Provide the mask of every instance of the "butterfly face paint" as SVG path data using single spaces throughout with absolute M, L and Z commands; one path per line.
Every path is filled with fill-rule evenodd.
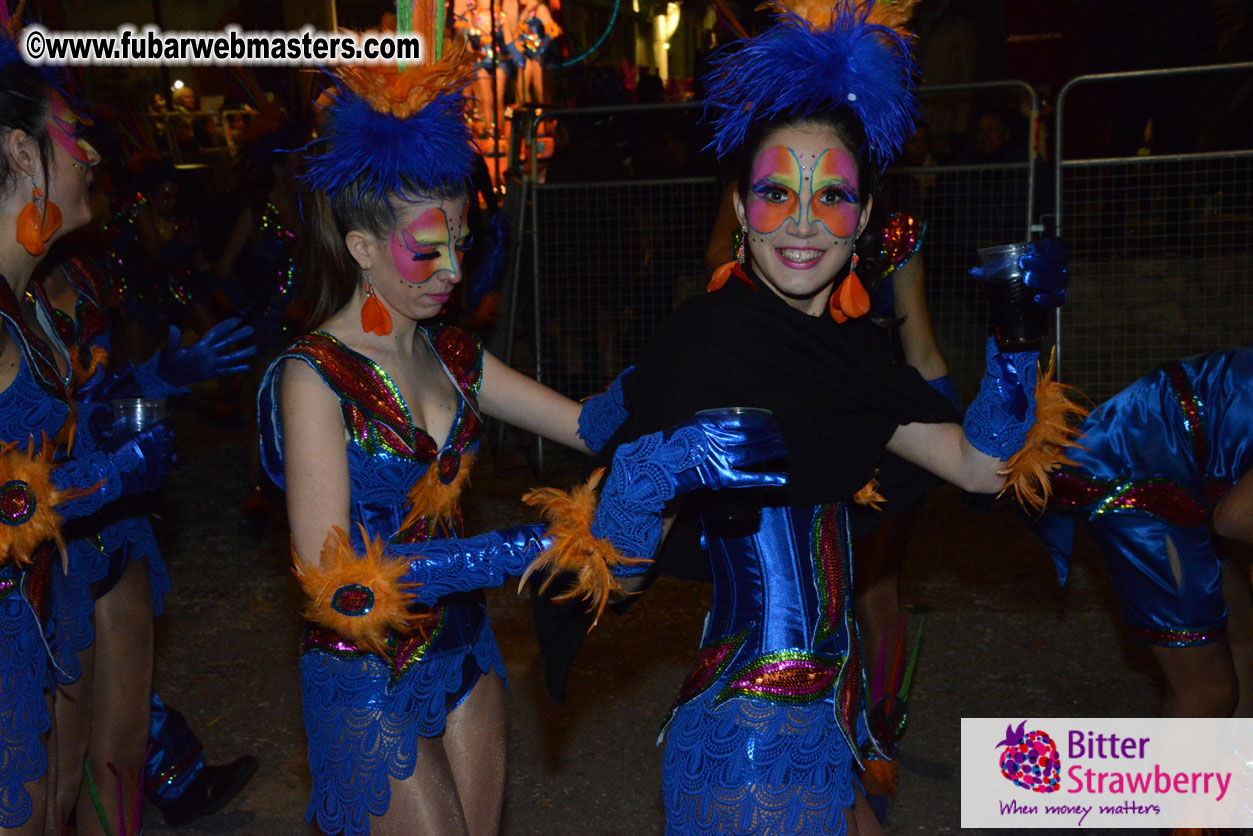
M 89 153 L 77 136 L 82 120 L 74 112 L 59 92 L 53 91 L 51 97 L 51 107 L 48 119 L 45 124 L 49 135 L 75 162 L 86 165 L 89 161 Z
M 792 307 L 816 314 L 824 310 L 834 282 L 851 258 L 852 245 L 869 212 L 869 202 L 859 195 L 856 158 L 833 130 L 804 125 L 777 130 L 752 162 L 749 187 L 738 210 L 748 230 L 748 252 L 757 275 Z
M 390 242 L 393 263 L 397 272 L 404 281 L 417 285 L 425 284 L 440 274 L 451 283 L 460 279 L 460 265 L 463 254 L 468 249 L 469 239 L 466 221 L 467 203 L 463 201 L 439 201 L 420 211 L 409 224 L 393 232 Z

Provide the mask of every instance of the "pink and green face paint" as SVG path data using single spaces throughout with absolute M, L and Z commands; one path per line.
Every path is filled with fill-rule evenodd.
M 456 201 L 440 201 L 421 212 L 406 226 L 393 232 L 390 242 L 393 263 L 399 275 L 406 281 L 416 285 L 425 284 L 442 271 L 450 273 L 449 279 L 458 277 L 463 254 L 468 249 L 469 237 L 466 221 L 467 204 L 463 204 L 461 212 L 454 212 Z
M 846 152 L 831 147 L 816 155 L 802 154 L 786 145 L 764 148 L 753 163 L 751 186 L 745 211 L 749 227 L 757 234 L 768 235 L 778 230 L 790 219 L 797 225 L 820 224 L 836 238 L 849 238 L 856 234 L 860 211 L 857 183 L 856 160 Z
M 51 97 L 51 109 L 45 124 L 49 135 L 75 162 L 86 165 L 89 161 L 88 151 L 77 135 L 83 120 L 73 111 L 60 93 L 53 90 Z

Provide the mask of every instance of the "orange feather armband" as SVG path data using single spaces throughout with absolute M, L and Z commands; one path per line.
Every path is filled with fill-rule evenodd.
M 55 508 L 67 501 L 92 492 L 100 487 L 102 482 L 87 488 L 62 490 L 56 487 L 51 478 L 54 448 L 45 435 L 41 450 L 36 454 L 33 438 L 24 451 L 17 449 L 16 442 L 0 445 L 0 564 L 13 564 L 21 568 L 30 563 L 37 547 L 45 541 L 53 541 L 61 553 L 63 562 L 66 558 L 65 543 L 61 530 L 62 519 Z
M 523 576 L 520 587 L 539 569 L 549 573 L 539 588 L 542 593 L 560 574 L 574 574 L 574 582 L 552 600 L 561 603 L 579 598 L 588 601 L 590 611 L 594 610 L 598 621 L 612 594 L 626 594 L 613 574 L 614 568 L 652 563 L 650 559 L 629 557 L 621 555 L 610 540 L 594 536 L 592 530 L 598 499 L 596 490 L 604 474 L 604 468 L 597 468 L 584 485 L 577 486 L 568 492 L 550 488 L 532 490 L 523 496 L 523 502 L 537 509 L 548 524 L 548 535 L 553 538 L 553 544 L 536 558 Z
M 336 525 L 329 533 L 323 546 L 319 564 L 309 564 L 300 560 L 293 547 L 293 571 L 308 599 L 304 612 L 306 618 L 330 629 L 365 650 L 388 656 L 387 639 L 390 634 L 412 632 L 419 616 L 410 612 L 415 584 L 403 582 L 402 578 L 409 565 L 408 559 L 388 559 L 383 553 L 386 545 L 381 538 L 370 539 L 362 526 L 365 554 L 358 555 L 344 529 Z
M 1076 445 L 1080 433 L 1077 426 L 1091 411 L 1072 398 L 1072 394 L 1082 396 L 1076 388 L 1055 381 L 1055 355 L 1050 357 L 1047 368 L 1038 377 L 1035 394 L 1034 422 L 1027 432 L 1023 445 L 1008 461 L 1002 475 L 1006 476 L 1006 482 L 999 495 L 1011 490 L 1024 510 L 1042 512 L 1052 493 L 1051 475 L 1064 464 L 1075 464 L 1065 454 L 1065 448 Z

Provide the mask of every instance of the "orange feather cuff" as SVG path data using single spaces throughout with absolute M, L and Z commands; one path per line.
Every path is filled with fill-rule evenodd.
M 553 545 L 540 554 L 523 575 L 520 586 L 525 584 L 533 572 L 543 569 L 549 574 L 539 589 L 542 593 L 560 573 L 573 573 L 576 580 L 568 589 L 552 599 L 559 604 L 579 597 L 589 602 L 589 611 L 595 610 L 597 622 L 602 614 L 612 594 L 626 594 L 611 571 L 616 567 L 652 563 L 649 559 L 622 556 L 608 539 L 595 537 L 591 531 L 597 504 L 597 489 L 604 473 L 604 467 L 594 471 L 585 484 L 577 486 L 569 492 L 548 488 L 532 490 L 522 497 L 523 502 L 538 509 L 541 515 L 549 524 L 548 533 L 553 539 Z
M 999 496 L 1012 489 L 1020 505 L 1029 512 L 1042 512 L 1046 506 L 1052 491 L 1051 475 L 1064 464 L 1076 464 L 1063 453 L 1067 447 L 1074 446 L 1080 434 L 1077 425 L 1089 414 L 1089 410 L 1068 396 L 1072 393 L 1082 396 L 1077 389 L 1054 380 L 1055 354 L 1050 356 L 1048 368 L 1038 375 L 1036 390 L 1035 421 L 1028 431 L 1023 445 L 1008 461 L 1006 469 L 1000 472 L 1008 478 Z
M 41 452 L 35 453 L 33 439 L 29 442 L 25 451 L 18 450 L 16 442 L 0 445 L 0 564 L 12 563 L 20 568 L 29 564 L 37 547 L 45 541 L 53 541 L 60 551 L 63 562 L 67 559 L 64 540 L 61 530 L 62 517 L 54 509 L 68 500 L 88 494 L 98 489 L 104 482 L 82 489 L 60 490 L 51 481 L 52 461 L 55 448 L 44 435 Z
M 293 547 L 293 571 L 308 599 L 304 612 L 305 617 L 336 632 L 365 650 L 385 656 L 389 653 L 386 642 L 389 633 L 409 633 L 415 625 L 415 616 L 408 609 L 413 599 L 412 584 L 400 581 L 409 564 L 406 560 L 385 558 L 383 553 L 386 545 L 380 537 L 371 540 L 362 526 L 362 536 L 366 546 L 364 556 L 356 553 L 345 530 L 336 525 L 327 536 L 318 565 L 307 564 L 299 559 Z
M 406 531 L 423 519 L 434 522 L 459 519 L 459 500 L 463 489 L 467 486 L 474 462 L 474 454 L 467 453 L 462 455 L 457 473 L 449 483 L 443 483 L 439 477 L 438 461 L 429 466 L 423 475 L 408 491 L 409 511 L 401 525 L 401 531 Z

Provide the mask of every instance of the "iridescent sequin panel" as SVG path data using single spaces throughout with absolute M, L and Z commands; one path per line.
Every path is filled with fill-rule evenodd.
M 844 662 L 838 659 L 799 650 L 779 650 L 757 658 L 734 673 L 716 698 L 715 705 L 735 697 L 748 697 L 774 703 L 805 704 L 821 699 L 830 693 Z
M 816 646 L 836 633 L 842 626 L 841 615 L 845 607 L 848 590 L 846 569 L 847 545 L 842 536 L 838 522 L 841 506 L 834 504 L 823 507 L 815 515 L 811 546 L 811 558 L 814 562 L 819 608 L 814 640 Z
M 1192 445 L 1198 471 L 1204 471 L 1209 458 L 1209 441 L 1203 422 L 1203 405 L 1193 388 L 1180 363 L 1177 361 L 1165 364 L 1163 370 L 1171 384 L 1172 392 L 1180 408 Z
M 1054 493 L 1049 503 L 1053 508 L 1080 509 L 1095 506 L 1090 514 L 1092 519 L 1111 513 L 1139 513 L 1170 524 L 1183 526 L 1203 524 L 1207 517 L 1204 504 L 1186 487 L 1174 481 L 1159 477 L 1135 479 L 1123 483 L 1098 480 L 1070 471 L 1064 471 L 1053 476 Z
M 889 276 L 910 260 L 920 249 L 925 231 L 925 224 L 906 213 L 896 212 L 890 215 L 884 229 L 881 241 L 882 253 L 885 263 L 883 277 Z
M 678 695 L 667 716 L 672 716 L 676 709 L 698 696 L 711 686 L 718 679 L 745 642 L 752 628 L 750 626 L 735 634 L 724 638 L 702 648 L 698 654 L 696 661 L 681 687 Z

